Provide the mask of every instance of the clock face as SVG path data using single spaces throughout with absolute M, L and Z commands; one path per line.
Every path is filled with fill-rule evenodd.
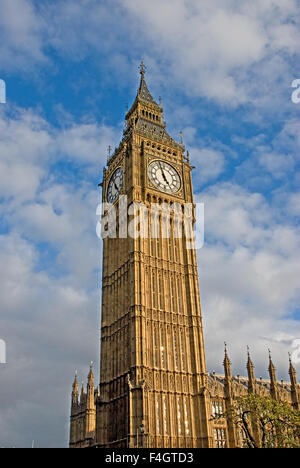
M 113 203 L 116 201 L 120 194 L 123 185 L 123 181 L 124 177 L 123 176 L 123 172 L 122 168 L 118 168 L 114 173 L 111 178 L 109 184 L 107 194 L 107 200 L 109 203 Z
M 148 169 L 148 175 L 151 182 L 157 189 L 166 193 L 174 193 L 178 192 L 181 186 L 181 182 L 180 177 L 177 171 L 169 164 L 163 161 L 156 160 L 149 164 Z

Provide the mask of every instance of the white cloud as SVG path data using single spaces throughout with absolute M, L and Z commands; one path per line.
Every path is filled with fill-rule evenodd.
M 65 446 L 67 442 L 67 428 L 70 384 L 76 366 L 85 379 L 85 368 L 91 360 L 97 360 L 99 338 L 98 334 L 100 311 L 99 296 L 100 244 L 96 234 L 96 208 L 99 198 L 99 193 L 89 180 L 91 170 L 100 172 L 105 156 L 104 150 L 105 138 L 112 139 L 119 131 L 99 125 L 74 125 L 70 121 L 67 129 L 59 130 L 52 127 L 32 111 L 23 111 L 6 107 L 0 116 L 1 135 L 0 140 L 0 173 L 1 195 L 5 200 L 0 206 L 0 211 L 9 233 L 0 235 L 0 262 L 3 267 L 0 272 L 0 323 L 1 339 L 6 340 L 8 364 L 0 370 L 5 376 L 5 387 L 1 390 L 0 401 L 1 413 L 0 436 L 2 446 L 29 446 L 34 438 L 38 446 Z M 52 170 L 54 165 L 62 161 L 81 167 L 81 182 L 64 181 L 59 173 Z M 30 418 L 33 427 L 25 431 L 23 425 Z M 22 381 L 22 385 L 16 385 L 16 376 Z M 97 148 L 98 134 L 103 138 Z M 76 147 L 71 146 L 76 134 Z M 56 428 L 52 433 L 51 426 Z
M 109 69 L 117 76 L 116 85 L 123 85 L 123 77 L 134 76 L 133 63 L 137 62 L 136 57 L 143 55 L 163 85 L 167 74 L 173 77 L 173 86 L 183 88 L 189 96 L 203 96 L 231 106 L 247 102 L 272 106 L 281 109 L 284 92 L 283 85 L 288 87 L 299 44 L 298 3 L 293 0 L 282 2 L 254 0 L 250 5 L 232 0 L 225 3 L 219 0 L 214 2 L 189 0 L 184 2 L 180 0 L 154 0 L 150 3 L 133 0 L 118 1 L 108 5 L 91 0 L 83 2 L 65 1 L 50 2 L 42 7 L 29 0 L 3 0 L 0 7 L 5 13 L 0 21 L 5 46 L 1 52 L 4 67 L 30 68 L 30 64 L 44 60 L 49 46 L 72 60 L 81 60 L 92 50 L 100 56 L 106 55 L 106 69 L 109 76 Z M 14 11 L 21 11 L 20 15 L 15 16 Z M 288 105 L 287 99 L 284 108 Z
M 33 61 L 35 63 L 46 62 L 47 59 L 43 51 L 43 31 L 46 25 L 41 16 L 36 11 L 33 2 L 29 0 L 1 0 L 0 7 L 0 45 L 1 67 L 10 71 L 20 68 L 25 69 L 30 69 Z
M 190 150 L 191 152 L 192 162 L 196 167 L 195 171 L 193 174 L 193 179 L 195 186 L 199 190 L 202 184 L 207 183 L 216 179 L 221 175 L 224 170 L 225 166 L 225 158 L 222 153 L 211 148 L 204 148 L 200 150 L 196 148 L 191 148 Z
M 252 348 L 259 374 L 265 375 L 267 355 L 266 351 L 269 346 L 273 348 L 279 373 L 287 379 L 287 354 L 291 349 L 292 341 L 300 336 L 300 326 L 298 321 L 288 318 L 300 302 L 300 297 L 298 280 L 300 273 L 300 257 L 299 228 L 290 225 L 288 220 L 278 223 L 277 206 L 270 205 L 262 195 L 250 193 L 240 187 L 229 184 L 223 184 L 211 188 L 198 199 L 205 202 L 205 214 L 206 245 L 199 252 L 200 287 L 202 294 L 202 303 L 205 326 L 208 362 L 209 366 L 221 371 L 221 360 L 222 344 L 225 339 L 230 346 L 235 372 L 246 373 L 241 367 L 245 361 L 245 348 L 247 344 Z M 277 340 L 280 334 L 285 334 L 286 340 Z

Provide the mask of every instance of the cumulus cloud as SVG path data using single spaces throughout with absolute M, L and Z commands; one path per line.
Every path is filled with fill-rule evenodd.
M 212 187 L 199 197 L 205 204 L 205 214 L 206 245 L 198 254 L 199 260 L 202 300 L 206 329 L 207 353 L 209 366 L 221 368 L 220 355 L 223 341 L 227 340 L 230 345 L 235 371 L 244 373 L 243 366 L 245 359 L 245 345 L 251 345 L 258 370 L 261 374 L 265 375 L 267 355 L 266 350 L 276 342 L 275 353 L 279 371 L 283 377 L 287 378 L 287 354 L 291 349 L 292 341 L 300 335 L 300 324 L 292 318 L 291 313 L 300 299 L 298 280 L 300 273 L 300 255 L 299 228 L 291 225 L 289 221 L 278 223 L 275 213 L 277 207 L 271 205 L 261 194 L 251 193 L 239 186 L 228 184 L 219 184 Z M 286 340 L 278 340 L 279 334 L 285 334 Z
M 0 434 L 1 444 L 5 446 L 29 446 L 34 438 L 38 446 L 65 446 L 67 442 L 68 416 L 70 384 L 77 366 L 85 379 L 85 367 L 92 360 L 97 360 L 99 334 L 100 310 L 99 274 L 101 258 L 100 244 L 96 234 L 96 207 L 99 201 L 99 193 L 95 184 L 91 183 L 91 174 L 100 178 L 100 170 L 106 158 L 105 144 L 112 143 L 120 131 L 104 125 L 69 123 L 68 127 L 60 129 L 54 128 L 36 113 L 6 106 L 0 113 L 0 169 L 0 183 L 2 227 L 7 226 L 8 233 L 0 233 L 0 263 L 6 267 L 0 270 L 1 287 L 0 324 L 1 338 L 6 341 L 8 364 L 1 369 L 6 385 L 0 395 L 1 417 Z M 70 172 L 80 169 L 81 179 L 64 179 L 61 172 L 54 169 L 62 163 L 70 165 Z M 21 421 L 28 421 L 28 416 L 33 425 L 25 431 Z M 50 435 L 49 425 L 57 428 Z
M 34 3 L 30 0 L 2 0 L 0 4 L 0 45 L 1 67 L 10 72 L 19 69 L 29 70 L 33 63 L 47 62 L 47 58 L 43 51 L 44 44 L 43 39 L 44 30 L 46 25 L 42 18 L 35 9 Z
M 192 162 L 196 165 L 196 169 L 193 175 L 193 180 L 198 190 L 201 188 L 201 185 L 212 181 L 218 178 L 222 173 L 225 168 L 225 157 L 222 153 L 211 148 L 204 148 L 200 150 L 196 148 L 191 148 Z
M 119 1 L 109 4 L 88 0 L 84 2 L 64 1 L 48 2 L 42 6 L 32 0 L 6 0 L 0 4 L 5 14 L 0 15 L 0 28 L 5 46 L 1 52 L 4 67 L 25 68 L 38 61 L 51 60 L 48 53 L 49 47 L 72 60 L 80 60 L 92 49 L 101 57 L 106 56 L 106 71 L 119 77 L 117 81 L 120 86 L 125 76 L 133 78 L 132 55 L 127 52 L 129 48 L 136 57 L 144 56 L 163 84 L 167 73 L 173 76 L 174 85 L 180 86 L 190 96 L 202 96 L 233 106 L 248 102 L 278 106 L 284 95 L 282 84 L 288 85 L 298 51 L 299 37 L 298 3 L 294 0 L 276 1 L 253 1 L 250 5 L 232 0 L 228 2 L 218 1 L 211 3 L 205 1 L 155 0 L 150 4 L 136 0 Z M 16 16 L 15 11 L 23 13 Z

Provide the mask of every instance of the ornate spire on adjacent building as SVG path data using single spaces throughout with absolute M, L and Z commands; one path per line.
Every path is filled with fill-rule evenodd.
M 90 371 L 88 375 L 88 384 L 91 384 L 91 382 L 94 386 L 94 381 L 93 366 L 94 363 L 92 361 L 90 364 Z
M 296 371 L 292 363 L 292 361 L 290 353 L 289 354 L 289 372 L 291 384 L 291 392 L 293 407 L 298 410 L 300 409 L 300 402 L 299 387 L 298 387 Z
M 276 369 L 272 361 L 272 357 L 270 349 L 269 352 L 269 367 L 268 369 L 270 377 L 270 392 L 273 399 L 278 400 L 279 398 L 278 391 L 277 378 L 276 373 Z
M 227 380 L 232 378 L 231 366 L 231 362 L 228 356 L 227 345 L 227 343 L 224 343 L 225 347 L 225 355 L 223 363 L 225 372 L 225 379 Z
M 225 395 L 225 399 L 226 411 L 230 414 L 234 400 L 234 391 L 232 375 L 231 366 L 231 362 L 228 355 L 227 347 L 227 343 L 225 341 L 225 355 L 223 365 L 224 365 L 225 375 L 224 385 Z M 234 423 L 230 415 L 228 418 L 228 427 L 229 443 L 230 447 L 237 448 L 237 439 L 235 427 Z
M 82 380 L 81 392 L 80 399 L 80 403 L 81 405 L 85 404 L 86 400 L 85 388 L 84 387 L 84 383 Z
M 249 347 L 247 345 L 248 359 L 247 363 L 248 379 L 248 387 L 249 393 L 256 393 L 256 381 L 254 371 L 255 368 L 251 359 Z
M 73 385 L 72 398 L 72 405 L 78 405 L 79 391 L 78 381 L 77 378 L 77 369 L 75 372 L 75 377 Z

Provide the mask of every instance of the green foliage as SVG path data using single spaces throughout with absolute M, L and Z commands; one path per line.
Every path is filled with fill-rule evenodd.
M 243 434 L 244 443 L 244 447 L 249 448 L 300 448 L 300 412 L 294 409 L 285 402 L 278 402 L 270 397 L 264 397 L 254 394 L 250 394 L 238 398 L 229 412 L 218 417 L 223 417 L 230 418 L 236 426 L 240 434 Z

